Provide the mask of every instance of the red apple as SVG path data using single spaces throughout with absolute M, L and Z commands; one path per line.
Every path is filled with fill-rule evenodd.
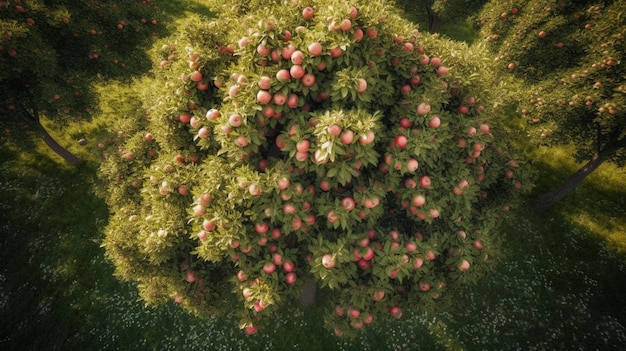
M 240 127 L 243 121 L 242 116 L 236 113 L 230 116 L 228 120 L 229 124 L 234 127 Z
M 360 136 L 359 137 L 359 142 L 364 145 L 366 145 L 370 144 L 374 141 L 375 137 L 375 135 L 372 131 L 368 131 Z
M 307 87 L 311 87 L 315 84 L 316 80 L 316 78 L 314 74 L 310 73 L 306 74 L 301 78 L 301 80 L 302 84 Z
M 263 269 L 264 273 L 268 274 L 272 274 L 275 270 L 276 269 L 276 265 L 272 262 L 268 262 L 264 264 Z
M 322 45 L 318 42 L 313 42 L 308 46 L 308 50 L 311 55 L 315 57 L 320 56 L 322 53 Z
M 302 65 L 302 64 L 304 61 L 305 56 L 304 52 L 303 52 L 299 50 L 296 50 L 291 54 L 290 59 L 294 65 Z
M 417 108 L 417 113 L 421 115 L 424 115 L 430 112 L 431 108 L 429 104 L 425 103 L 420 103 Z
M 293 65 L 290 69 L 289 71 L 292 78 L 293 77 L 295 79 L 299 79 L 303 77 L 305 75 L 305 71 L 301 65 Z
M 434 116 L 429 122 L 429 126 L 432 128 L 437 128 L 441 125 L 441 121 L 439 117 L 438 116 Z
M 336 263 L 336 258 L 331 254 L 326 254 L 322 256 L 322 264 L 324 267 L 329 269 L 334 267 Z
M 394 140 L 394 144 L 400 148 L 403 149 L 405 149 L 408 142 L 408 138 L 404 135 L 398 135 Z
M 392 306 L 389 310 L 390 314 L 393 318 L 400 319 L 402 316 L 402 312 L 399 306 Z
M 466 260 L 464 258 L 458 266 L 458 269 L 461 271 L 467 271 L 470 267 L 470 263 Z
M 328 134 L 332 136 L 339 136 L 342 130 L 343 129 L 339 126 L 335 124 L 334 124 L 328 127 Z
M 365 91 L 367 88 L 367 82 L 365 79 L 361 78 L 360 78 L 356 81 L 358 81 L 358 85 L 356 89 L 354 90 L 358 93 L 361 93 Z
M 345 210 L 350 211 L 354 209 L 356 205 L 355 200 L 351 197 L 347 197 L 343 199 L 342 200 L 341 202 L 343 207 Z
M 412 173 L 416 171 L 418 169 L 419 165 L 418 161 L 415 159 L 409 159 L 411 160 L 407 161 L 407 170 Z
M 295 284 L 297 280 L 297 276 L 296 273 L 292 272 L 288 272 L 285 276 L 285 280 L 287 284 L 291 285 Z
M 284 82 L 289 80 L 291 76 L 289 70 L 285 69 L 281 69 L 276 73 L 276 77 L 279 81 Z
M 305 7 L 302 12 L 302 16 L 307 20 L 309 20 L 313 18 L 314 14 L 314 10 L 310 7 Z

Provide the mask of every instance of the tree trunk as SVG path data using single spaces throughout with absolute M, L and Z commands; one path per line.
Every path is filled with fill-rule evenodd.
M 577 187 L 579 183 L 601 165 L 607 158 L 602 157 L 597 154 L 595 154 L 591 160 L 566 180 L 558 187 L 550 192 L 539 196 L 535 201 L 535 206 L 540 209 L 546 209 L 559 201 Z
M 32 113 L 25 107 L 23 107 L 23 113 L 24 120 L 30 124 L 40 133 L 42 137 L 47 146 L 57 154 L 63 158 L 68 163 L 77 168 L 81 167 L 85 162 L 59 144 L 47 131 L 41 123 L 38 109 L 36 107 L 32 109 Z
M 428 29 L 430 34 L 438 33 L 441 23 L 441 21 L 439 17 L 430 7 L 426 7 L 427 15 Z
M 73 166 L 77 168 L 81 167 L 85 162 L 59 144 L 47 131 L 37 120 L 38 128 L 42 134 L 43 139 L 50 149 L 60 156 L 66 161 Z

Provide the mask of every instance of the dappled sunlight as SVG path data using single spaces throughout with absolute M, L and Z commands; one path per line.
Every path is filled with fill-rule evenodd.
M 556 204 L 553 210 L 562 215 L 564 219 L 587 230 L 590 234 L 603 239 L 610 249 L 622 254 L 626 253 L 626 170 L 606 162 L 591 174 L 570 194 L 560 203 Z M 573 146 L 540 147 L 531 155 L 536 167 L 540 170 L 534 195 L 536 196 L 548 191 L 557 186 L 582 166 L 585 163 L 576 163 L 573 157 L 574 150 Z

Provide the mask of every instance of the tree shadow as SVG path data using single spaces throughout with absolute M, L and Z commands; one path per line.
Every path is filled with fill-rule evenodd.
M 594 235 L 603 240 L 611 250 L 621 254 L 626 252 L 626 187 L 614 184 L 597 173 L 603 168 L 599 168 L 561 201 L 546 211 L 546 215 L 553 215 L 558 214 L 567 221 L 581 226 Z M 566 159 L 554 158 L 549 160 L 550 163 L 539 160 L 534 160 L 534 166 L 537 171 L 538 184 L 529 196 L 535 198 L 555 188 L 577 170 Z M 605 167 L 610 165 L 601 165 Z

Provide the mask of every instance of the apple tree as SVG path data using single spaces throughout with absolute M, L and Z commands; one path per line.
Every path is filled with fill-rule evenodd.
M 489 270 L 500 250 L 498 226 L 523 193 L 531 189 L 531 173 L 507 145 L 507 135 L 500 126 L 499 93 L 486 51 L 421 32 L 389 2 L 322 0 L 274 1 L 239 6 L 233 1 L 215 2 L 215 20 L 195 16 L 154 48 L 154 77 L 135 84 L 136 99 L 133 106 L 123 106 L 101 170 L 112 214 L 102 244 L 120 279 L 136 282 L 141 298 L 152 305 L 174 301 L 200 317 L 236 311 L 241 315 L 240 327 L 250 334 L 263 327 L 263 317 L 308 293 L 312 285 L 324 290 L 327 326 L 338 335 L 351 335 L 368 324 L 420 310 L 435 309 L 457 285 L 472 282 Z
M 584 166 L 554 190 L 540 197 L 537 202 L 538 206 L 546 207 L 560 200 L 605 161 L 611 162 L 622 168 L 626 159 L 626 87 L 624 80 L 626 73 L 623 65 L 626 29 L 626 21 L 623 17 L 626 7 L 626 1 L 596 1 L 592 3 L 572 1 L 490 1 L 479 16 L 482 33 L 496 54 L 495 60 L 501 72 L 506 72 L 525 83 L 513 96 L 519 115 L 528 120 L 529 132 L 535 140 L 559 143 L 573 143 L 577 151 L 575 156 L 578 161 L 587 161 Z
M 160 10 L 150 1 L 127 0 L 114 2 L 108 1 L 15 0 L 11 1 L 0 1 L 0 123 L 2 127 L 1 139 L 14 141 L 25 147 L 32 136 L 41 136 L 48 146 L 72 165 L 80 165 L 82 161 L 55 141 L 40 122 L 45 118 L 60 124 L 89 118 L 96 107 L 91 90 L 93 80 L 124 76 L 145 71 L 147 58 L 142 56 L 138 46 L 149 44 L 149 40 L 164 29 L 157 19 Z

